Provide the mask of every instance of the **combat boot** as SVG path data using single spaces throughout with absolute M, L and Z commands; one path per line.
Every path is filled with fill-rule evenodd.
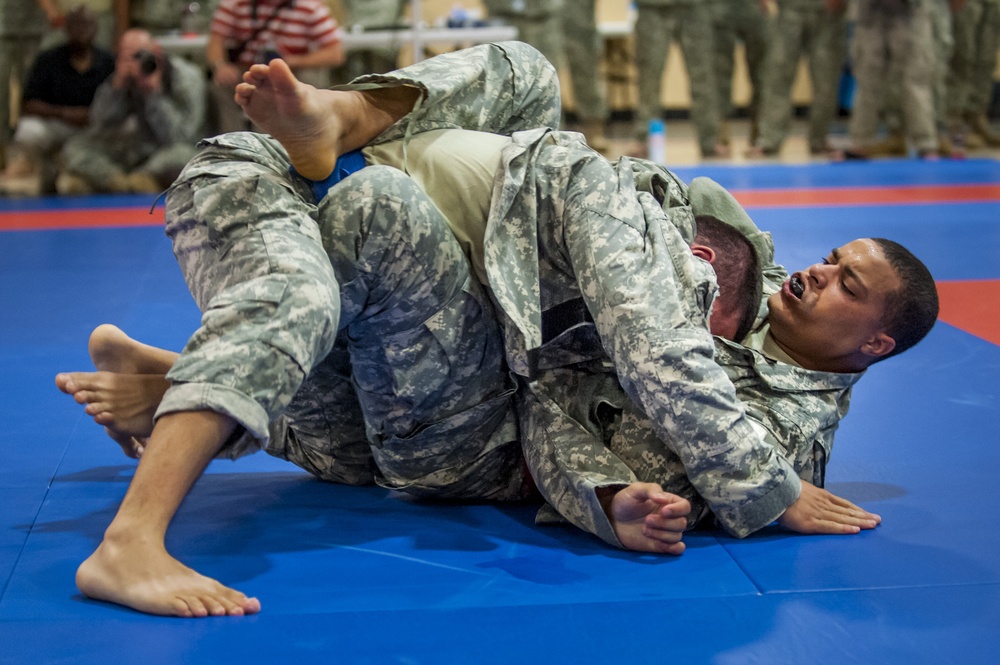
M 993 147 L 1000 146 L 1000 134 L 994 131 L 985 113 L 978 113 L 972 112 L 967 115 L 966 119 L 972 131 L 982 138 L 984 144 Z
M 873 145 L 866 151 L 869 157 L 901 157 L 907 155 L 907 147 L 905 138 L 902 133 L 894 131 L 890 133 L 881 141 Z

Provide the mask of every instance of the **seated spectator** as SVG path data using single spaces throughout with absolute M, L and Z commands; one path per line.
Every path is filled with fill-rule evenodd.
M 205 104 L 205 83 L 202 69 L 179 57 L 168 57 L 147 30 L 131 29 L 124 33 L 120 41 L 113 74 L 97 90 L 90 111 L 90 125 L 85 131 L 69 140 L 62 151 L 63 169 L 56 181 L 56 190 L 62 194 L 80 194 L 98 192 L 131 192 L 156 193 L 169 185 L 196 151 L 196 143 L 203 135 Z
M 94 13 L 84 6 L 76 5 L 67 13 L 64 27 L 68 42 L 39 54 L 29 73 L 23 94 L 21 114 L 10 146 L 7 167 L 0 175 L 0 190 L 9 194 L 36 195 L 52 191 L 56 171 L 55 159 L 66 140 L 82 131 L 88 125 L 89 109 L 98 86 L 114 72 L 115 60 L 112 54 L 94 45 L 97 23 Z
M 289 65 L 300 79 L 319 87 L 326 87 L 326 68 L 341 66 L 344 61 L 344 51 L 340 40 L 338 26 L 323 0 L 221 0 L 213 16 L 206 52 L 206 61 L 212 73 L 212 98 L 217 113 L 216 128 L 222 133 L 249 129 L 249 122 L 234 100 L 234 88 L 251 65 L 280 57 Z

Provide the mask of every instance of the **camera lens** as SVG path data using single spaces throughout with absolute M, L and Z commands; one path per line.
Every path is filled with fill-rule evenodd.
M 148 76 L 156 71 L 158 65 L 156 55 L 149 51 L 144 50 L 136 53 L 134 57 L 140 64 L 140 70 L 143 76 Z

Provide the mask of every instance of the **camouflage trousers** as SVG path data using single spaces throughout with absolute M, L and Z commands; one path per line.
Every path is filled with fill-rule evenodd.
M 807 55 L 812 94 L 809 117 L 809 144 L 811 149 L 820 150 L 825 148 L 829 131 L 837 110 L 839 81 L 846 57 L 847 43 L 847 25 L 844 10 L 832 11 L 819 3 L 813 8 L 782 7 L 776 20 L 773 43 L 767 59 L 760 121 L 758 145 L 766 150 L 778 150 L 789 132 L 792 116 L 792 89 L 800 58 L 803 54 Z
M 168 376 L 180 394 L 194 388 L 207 399 L 184 406 L 225 411 L 227 391 L 237 391 L 267 405 L 266 437 L 258 424 L 246 421 L 247 433 L 228 453 L 240 454 L 266 440 L 268 453 L 288 459 L 323 479 L 356 484 L 376 480 L 387 487 L 447 496 L 513 498 L 520 489 L 520 455 L 511 401 L 513 382 L 508 378 L 498 326 L 491 307 L 458 244 L 438 211 L 409 176 L 389 167 L 367 167 L 334 187 L 317 207 L 311 204 L 267 136 L 236 133 L 213 138 L 170 194 L 170 235 L 185 278 L 204 314 L 202 323 Z M 176 408 L 176 394 L 168 400 Z
M 327 480 L 357 484 L 374 481 L 413 493 L 466 498 L 519 499 L 525 475 L 512 406 L 513 383 L 507 371 L 499 328 L 487 298 L 439 211 L 407 175 L 387 167 L 368 167 L 337 184 L 317 206 L 306 182 L 289 174 L 287 154 L 269 137 L 239 132 L 208 139 L 167 195 L 167 232 L 192 294 L 203 312 L 202 322 L 168 375 L 172 383 L 157 414 L 205 408 L 231 416 L 246 432 L 224 451 L 231 458 L 263 447 Z M 424 62 L 393 74 L 364 77 L 354 88 L 414 84 L 424 94 L 411 114 L 379 138 L 386 141 L 430 128 L 470 126 L 499 133 L 558 121 L 558 88 L 552 68 L 523 44 L 489 46 Z
M 1000 45 L 1000 3 L 980 0 L 969 0 L 954 16 L 954 54 L 951 63 L 948 86 L 949 112 L 956 114 L 985 112 L 990 103 L 997 50 Z
M 901 80 L 900 105 L 904 115 L 905 131 L 913 146 L 919 151 L 937 151 L 937 143 L 933 98 L 934 52 L 930 12 L 924 7 L 909 7 L 896 11 L 882 9 L 872 0 L 864 0 L 860 5 L 851 52 L 857 83 L 857 90 L 848 133 L 854 146 L 863 148 L 874 143 L 883 90 L 889 81 Z
M 671 6 L 639 5 L 635 30 L 636 60 L 639 94 L 635 131 L 637 137 L 645 139 L 650 119 L 662 117 L 661 92 L 662 80 L 671 41 L 677 39 L 683 54 L 690 84 L 691 100 L 690 117 L 695 126 L 702 154 L 714 155 L 719 123 L 720 113 L 714 63 L 713 8 L 706 2 L 691 5 Z

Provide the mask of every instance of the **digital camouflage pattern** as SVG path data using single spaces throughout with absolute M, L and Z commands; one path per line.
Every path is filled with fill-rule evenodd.
M 924 2 L 905 2 L 901 0 L 858 0 L 858 13 L 851 47 L 851 61 L 857 84 L 854 105 L 848 128 L 851 143 L 857 148 L 862 149 L 874 145 L 879 113 L 883 103 L 882 91 L 886 80 L 900 81 L 900 106 L 904 115 L 904 129 L 911 144 L 920 152 L 937 152 L 938 143 L 933 100 L 934 50 L 930 12 Z
M 996 65 L 997 50 L 1000 46 L 1000 0 L 967 0 L 954 16 L 954 55 L 951 65 L 950 80 L 948 86 L 949 110 L 952 114 L 984 113 L 989 105 L 993 88 L 993 75 Z
M 684 59 L 690 85 L 691 100 L 690 117 L 695 126 L 701 151 L 707 155 L 714 154 L 719 126 L 720 112 L 714 64 L 713 3 L 706 0 L 662 0 L 658 1 L 638 1 L 637 19 L 634 30 L 639 97 L 634 132 L 639 137 L 645 140 L 650 119 L 662 117 L 661 85 L 670 45 L 675 40 L 679 43 Z
M 207 141 L 168 196 L 168 231 L 185 276 L 205 317 L 169 376 L 173 383 L 157 413 L 207 408 L 232 416 L 247 429 L 226 451 L 232 456 L 264 445 L 325 479 L 368 483 L 372 479 L 419 494 L 516 498 L 524 495 L 517 436 L 544 496 L 571 522 L 617 543 L 593 492 L 642 477 L 702 498 L 724 526 L 736 535 L 746 535 L 776 518 L 799 495 L 794 471 L 779 453 L 800 459 L 798 438 L 763 442 L 767 427 L 746 417 L 730 379 L 739 372 L 715 364 L 716 343 L 706 330 L 716 285 L 709 265 L 697 259 L 687 249 L 694 232 L 692 208 L 753 226 L 733 199 L 708 186 L 689 190 L 670 173 L 641 160 L 622 160 L 613 166 L 580 143 L 578 135 L 540 129 L 515 133 L 494 195 L 485 247 L 491 294 L 499 307 L 505 354 L 495 323 L 455 241 L 423 194 L 401 172 L 370 166 L 334 187 L 318 208 L 305 183 L 287 174 L 288 159 L 278 144 L 257 134 L 232 134 Z M 427 128 L 461 127 L 505 133 L 558 121 L 558 89 L 551 68 L 526 46 L 505 43 L 431 60 L 391 75 L 370 77 L 356 86 L 415 85 L 424 92 L 414 112 L 379 139 L 398 139 Z M 740 393 L 757 390 L 761 413 L 785 412 L 788 385 L 822 396 L 816 374 L 781 367 L 787 385 L 770 393 L 745 359 Z M 800 432 L 772 431 L 773 436 L 799 435 L 811 456 L 816 433 L 808 431 L 811 419 L 834 425 L 846 409 L 847 386 L 831 398 L 808 403 Z M 549 341 L 544 338 L 542 312 L 582 297 L 594 318 Z M 518 382 L 520 434 L 514 428 L 504 354 Z M 749 230 L 756 245 L 769 247 L 769 237 Z M 350 397 L 349 376 L 359 389 Z
M 845 8 L 830 9 L 824 0 L 781 0 L 773 31 L 773 42 L 767 60 L 757 145 L 768 151 L 778 150 L 790 130 L 792 114 L 792 89 L 801 56 L 807 55 L 812 94 L 809 114 L 808 134 L 810 149 L 825 150 L 831 125 L 837 112 L 840 79 L 847 52 L 847 22 Z

